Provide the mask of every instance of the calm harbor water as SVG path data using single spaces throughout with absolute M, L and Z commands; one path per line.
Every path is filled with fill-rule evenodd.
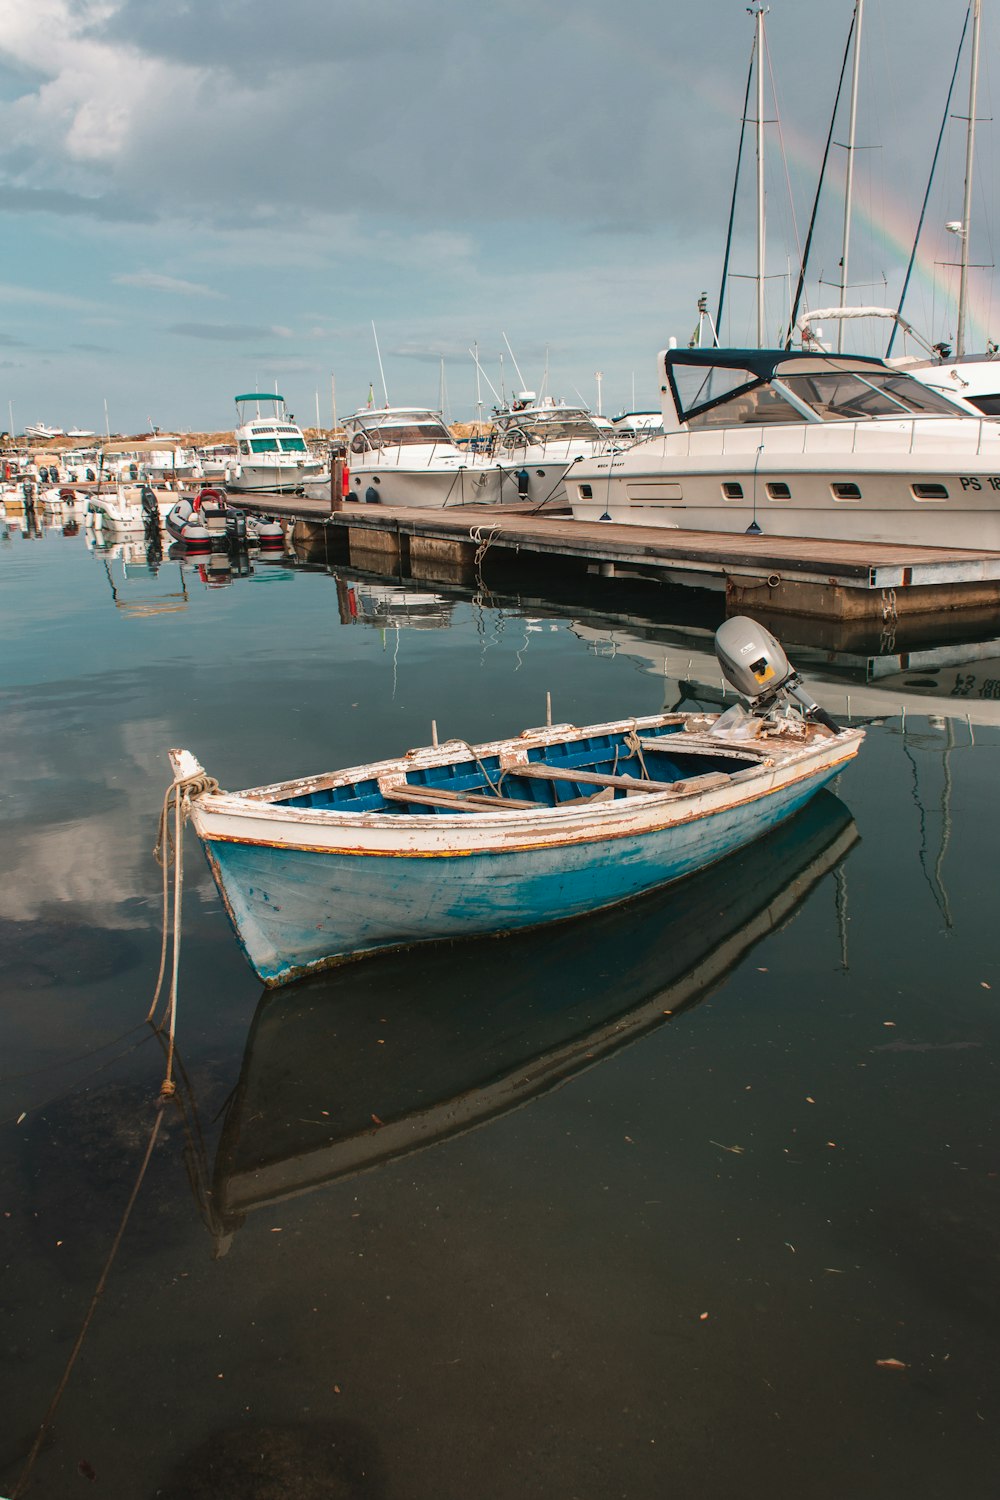
M 390 955 L 266 996 L 241 956 L 194 838 L 188 838 L 178 1038 L 183 1080 L 26 1493 L 56 1500 L 92 1490 L 114 1500 L 350 1496 L 406 1500 L 810 1496 L 994 1496 L 998 1463 L 1000 965 L 995 938 L 1000 744 L 990 648 L 916 651 L 908 672 L 880 679 L 898 643 L 803 643 L 796 656 L 821 702 L 874 720 L 858 763 L 793 824 L 725 865 L 614 913 L 509 939 Z M 89 550 L 85 536 L 9 532 L 0 545 L 0 748 L 0 1171 L 3 1249 L 0 1493 L 11 1495 L 82 1325 L 143 1161 L 163 1069 L 162 1051 L 143 1023 L 160 961 L 160 873 L 151 856 L 171 745 L 187 746 L 230 788 L 382 757 L 441 734 L 481 740 L 543 721 L 548 689 L 556 719 L 586 722 L 714 699 L 711 600 L 629 618 L 620 594 L 541 586 L 491 596 L 259 559 L 234 574 Z

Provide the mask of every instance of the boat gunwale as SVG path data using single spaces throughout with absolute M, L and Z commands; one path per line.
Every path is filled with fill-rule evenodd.
M 654 826 L 665 828 L 752 802 L 831 764 L 843 764 L 855 758 L 865 731 L 849 727 L 835 737 L 821 729 L 805 743 L 770 747 L 684 735 L 684 745 L 694 750 L 749 752 L 758 763 L 729 775 L 728 784 L 675 790 L 673 783 L 663 783 L 662 792 L 646 792 L 641 799 L 626 796 L 603 801 L 539 805 L 528 810 L 492 809 L 417 812 L 361 811 L 291 807 L 261 795 L 283 790 L 296 797 L 354 782 L 404 777 L 408 771 L 450 764 L 454 759 L 454 741 L 391 760 L 338 772 L 334 780 L 324 776 L 289 781 L 248 793 L 202 793 L 194 804 L 196 830 L 206 841 L 269 845 L 267 838 L 203 828 L 201 820 L 232 817 L 287 829 L 426 835 L 432 833 L 442 847 L 335 847 L 281 837 L 272 846 L 279 848 L 393 856 L 425 853 L 432 856 L 484 852 L 491 846 L 464 847 L 452 843 L 453 835 L 473 832 L 498 836 L 500 850 L 539 847 L 537 840 L 547 829 L 571 836 L 555 842 L 577 842 L 653 831 L 648 813 L 669 814 Z M 681 714 L 625 721 L 562 733 L 567 726 L 554 726 L 558 739 L 548 730 L 524 732 L 528 738 L 460 748 L 476 752 L 470 758 L 583 739 L 603 731 L 711 716 Z M 754 788 L 749 796 L 738 795 L 758 780 L 771 784 Z

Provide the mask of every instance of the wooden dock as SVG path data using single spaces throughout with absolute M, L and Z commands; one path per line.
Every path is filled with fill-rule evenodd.
M 608 577 L 633 576 L 683 586 L 726 592 L 728 614 L 763 609 L 779 614 L 893 622 L 905 616 L 938 615 L 959 610 L 1000 608 L 1000 553 L 873 542 L 855 542 L 710 532 L 575 521 L 567 514 L 534 511 L 524 506 L 489 507 L 468 506 L 430 510 L 350 503 L 332 513 L 328 502 L 258 493 L 245 508 L 289 518 L 296 541 L 325 548 L 328 557 L 402 578 L 474 583 L 487 581 L 492 567 L 534 557 Z M 241 506 L 251 497 L 232 497 Z

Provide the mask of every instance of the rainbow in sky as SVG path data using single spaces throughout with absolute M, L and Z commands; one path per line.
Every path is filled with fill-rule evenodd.
M 921 179 L 906 202 L 883 178 L 866 196 L 856 164 L 852 211 L 850 282 L 857 282 L 862 264 L 870 268 L 877 259 L 879 284 L 884 271 L 889 287 L 865 296 L 862 285 L 857 287 L 854 302 L 896 306 L 911 253 L 926 180 Z M 960 242 L 944 231 L 940 204 L 943 194 L 937 185 L 932 193 L 902 314 L 928 342 L 952 339 L 957 318 Z M 785 166 L 797 180 L 799 235 L 803 236 L 822 162 L 822 142 L 781 119 L 781 141 L 786 165 L 781 164 L 775 126 L 768 126 L 768 204 L 784 203 L 783 213 L 767 209 L 772 225 L 781 217 L 788 220 Z M 966 348 L 971 351 L 985 350 L 988 338 L 995 335 L 991 269 L 970 266 L 966 320 Z M 741 98 L 716 75 L 693 77 L 677 64 L 667 64 L 679 87 L 698 95 L 700 106 L 734 118 L 734 156 Z M 839 300 L 839 292 L 828 284 L 817 287 L 818 266 L 840 267 L 840 220 L 835 244 L 818 253 L 814 239 L 806 292 L 813 307 L 829 305 Z M 832 150 L 824 189 L 827 219 L 833 202 L 842 216 L 844 181 L 844 151 Z M 753 141 L 750 133 L 744 145 L 744 172 L 753 170 Z M 797 264 L 796 246 L 791 242 L 781 248 Z M 986 258 L 976 256 L 976 224 L 973 216 L 973 261 Z M 780 113 L 777 107 L 765 111 L 772 118 Z M 769 281 L 774 268 L 769 257 Z M 772 244 L 771 257 L 778 259 Z

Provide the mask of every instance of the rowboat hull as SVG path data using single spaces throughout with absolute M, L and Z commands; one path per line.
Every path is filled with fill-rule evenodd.
M 807 746 L 759 762 L 721 786 L 688 795 L 666 789 L 589 806 L 401 816 L 329 813 L 268 803 L 262 793 L 202 797 L 193 804 L 192 817 L 238 937 L 251 964 L 266 986 L 281 985 L 306 973 L 373 952 L 425 942 L 508 932 L 594 912 L 684 877 L 740 849 L 792 816 L 854 756 L 862 736 L 851 730 L 842 736 L 816 735 Z

